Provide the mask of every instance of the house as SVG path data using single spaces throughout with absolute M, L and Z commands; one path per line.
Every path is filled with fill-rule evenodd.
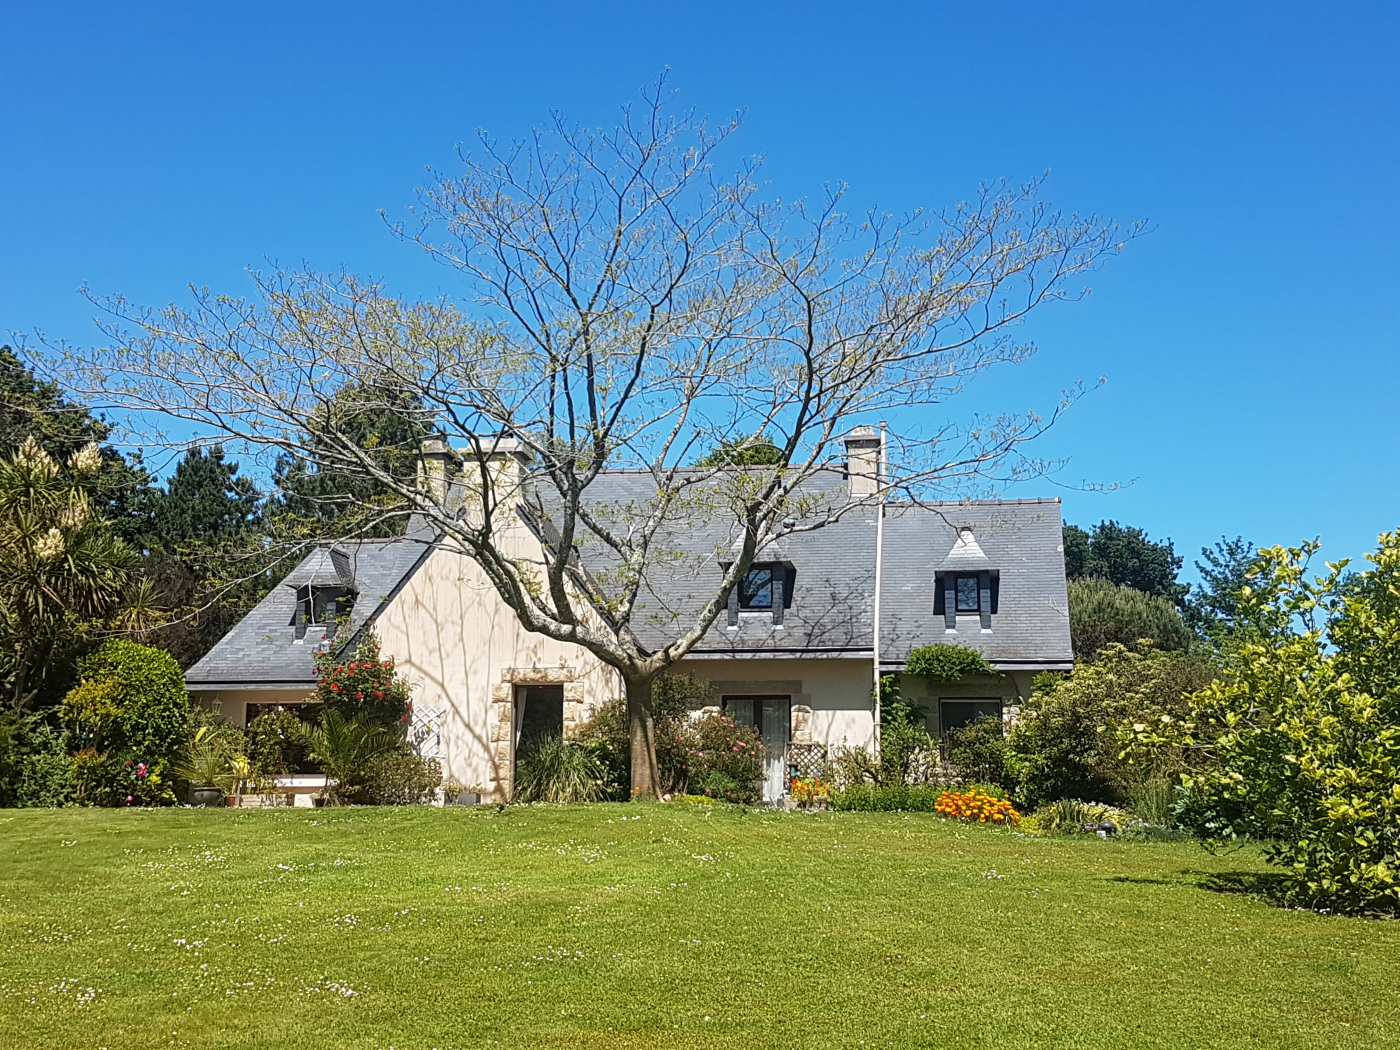
M 516 744 L 527 725 L 553 726 L 567 736 L 598 704 L 623 692 L 619 675 L 584 648 L 525 631 L 473 560 L 412 527 L 401 539 L 344 541 L 314 551 L 186 675 L 193 700 L 244 723 L 265 710 L 306 703 L 315 683 L 314 654 L 329 647 L 344 651 L 370 626 L 413 686 L 415 724 L 426 752 L 441 761 L 445 774 L 503 800 L 511 794 Z M 903 696 L 924 708 L 935 735 L 985 714 L 1011 714 L 1029 694 L 1035 673 L 1072 668 L 1059 499 L 885 504 L 879 588 L 879 663 L 882 674 L 901 674 L 911 648 L 946 641 L 980 652 L 998 673 L 934 687 L 905 675 Z M 728 714 L 756 727 L 773 754 L 764 794 L 774 800 L 784 792 L 788 762 L 815 748 L 875 745 L 873 695 L 877 508 L 867 503 L 819 530 L 789 533 L 764 551 L 704 640 L 675 668 L 713 683 Z M 694 573 L 651 583 L 647 593 L 657 615 L 637 617 L 642 642 L 662 644 L 665 614 L 681 620 L 718 584 L 726 535 L 720 523 L 688 522 L 677 541 L 697 553 Z M 847 456 L 812 482 L 821 498 L 846 501 L 870 496 L 870 431 L 856 431 L 847 440 Z M 646 498 L 649 477 L 622 470 L 604 473 L 589 491 L 602 506 Z M 521 557 L 540 557 L 541 530 L 523 513 L 513 520 L 505 539 Z

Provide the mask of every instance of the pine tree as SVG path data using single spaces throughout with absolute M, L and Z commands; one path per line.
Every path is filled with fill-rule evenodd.
M 285 456 L 278 459 L 274 476 L 279 498 L 268 514 L 281 530 L 375 537 L 402 535 L 407 521 L 406 516 L 385 515 L 402 501 L 387 487 L 365 479 L 360 471 L 353 476 L 325 468 L 312 468 L 305 459 Z M 336 434 L 338 440 L 352 440 L 359 449 L 371 451 L 380 465 L 395 478 L 412 479 L 419 468 L 421 447 L 427 432 L 417 417 L 421 406 L 416 399 L 374 382 L 362 382 L 341 387 L 325 414 L 331 421 L 328 425 L 314 424 L 309 435 L 312 446 L 318 448 L 329 442 L 323 431 Z
M 1088 532 L 1074 525 L 1064 526 L 1063 535 L 1066 576 L 1070 579 L 1098 578 L 1173 602 L 1180 606 L 1189 590 L 1188 586 L 1176 582 L 1183 558 L 1175 554 L 1171 540 L 1151 542 L 1144 530 L 1105 520 Z
M 239 475 L 239 463 L 227 461 L 221 445 L 209 449 L 195 448 L 189 450 L 170 478 L 164 492 L 154 494 L 149 501 L 149 520 L 148 549 L 161 546 L 178 549 L 224 543 L 244 538 L 261 524 L 261 495 L 251 478 Z
M 162 490 L 153 491 L 144 502 L 148 522 L 141 541 L 146 554 L 142 573 L 150 580 L 170 621 L 149 634 L 152 641 L 171 651 L 182 666 L 189 667 L 214 645 L 242 614 L 265 595 L 270 584 L 265 570 L 271 556 L 264 541 L 262 494 L 251 479 L 239 474 L 239 463 L 227 461 L 222 446 L 189 449 Z

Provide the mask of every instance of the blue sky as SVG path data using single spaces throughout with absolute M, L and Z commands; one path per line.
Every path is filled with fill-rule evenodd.
M 1157 229 L 1097 275 L 1088 302 L 1053 308 L 1028 326 L 1042 353 L 1029 364 L 979 380 L 962 408 L 1043 408 L 1075 380 L 1109 379 L 1044 440 L 1041 454 L 1071 457 L 1057 485 L 1036 482 L 1016 494 L 1063 496 L 1067 520 L 1086 524 L 1111 517 L 1172 538 L 1187 557 L 1225 533 L 1272 544 L 1322 535 L 1328 557 L 1360 554 L 1400 521 L 1396 363 L 1400 293 L 1400 7 L 1392 3 L 1268 4 L 575 4 L 45 4 L 0 2 L 0 329 L 89 342 L 97 338 L 80 285 L 154 304 L 180 299 L 187 282 L 245 293 L 244 268 L 276 261 L 376 274 L 409 295 L 455 291 L 450 276 L 386 234 L 377 209 L 400 214 L 430 165 L 450 165 L 454 146 L 482 126 L 508 138 L 559 108 L 587 124 L 605 123 L 665 66 L 685 101 L 717 117 L 745 108 L 742 149 L 765 153 L 774 191 L 792 197 L 844 179 L 855 202 L 892 209 L 956 204 L 986 179 L 1051 173 L 1046 195 L 1063 207 L 1152 222 Z M 1082 481 L 1134 483 L 1109 495 L 1074 488 Z

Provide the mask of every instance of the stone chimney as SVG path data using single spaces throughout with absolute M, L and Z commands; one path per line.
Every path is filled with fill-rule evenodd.
M 446 509 L 448 504 L 464 509 L 468 520 L 478 524 L 482 519 L 482 464 L 486 463 L 494 500 L 505 508 L 514 508 L 520 501 L 530 456 L 519 440 L 509 437 L 472 435 L 467 446 L 455 449 L 442 440 L 430 439 L 423 443 L 420 470 L 436 501 Z
M 879 473 L 881 453 L 881 435 L 874 426 L 857 426 L 844 439 L 847 456 L 847 468 L 849 492 L 852 498 L 861 498 L 875 495 L 879 486 Z
M 455 459 L 460 463 L 460 456 L 443 440 L 431 438 L 423 441 L 419 466 L 419 477 L 426 482 L 434 500 L 440 505 L 445 504 L 448 488 L 448 481 L 452 474 L 451 463 Z

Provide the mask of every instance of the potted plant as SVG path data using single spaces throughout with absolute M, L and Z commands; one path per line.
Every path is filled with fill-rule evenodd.
M 225 799 L 226 804 L 231 807 L 242 806 L 244 795 L 250 788 L 256 791 L 255 772 L 250 761 L 246 755 L 236 754 L 230 758 L 229 763 L 230 774 L 234 778 L 232 782 L 232 789 Z
M 222 804 L 225 795 L 233 793 L 238 777 L 233 765 L 234 756 L 227 744 L 210 732 L 209 727 L 201 727 L 191 741 L 184 757 L 176 766 L 177 775 L 189 782 L 189 804 L 196 806 L 217 806 Z
M 442 792 L 444 805 L 476 805 L 480 803 L 481 796 L 484 792 L 479 785 L 465 785 L 454 779 L 449 779 L 444 785 Z
M 806 778 L 794 777 L 791 782 L 791 797 L 799 807 L 817 810 L 826 810 L 829 805 L 829 787 L 816 776 Z

